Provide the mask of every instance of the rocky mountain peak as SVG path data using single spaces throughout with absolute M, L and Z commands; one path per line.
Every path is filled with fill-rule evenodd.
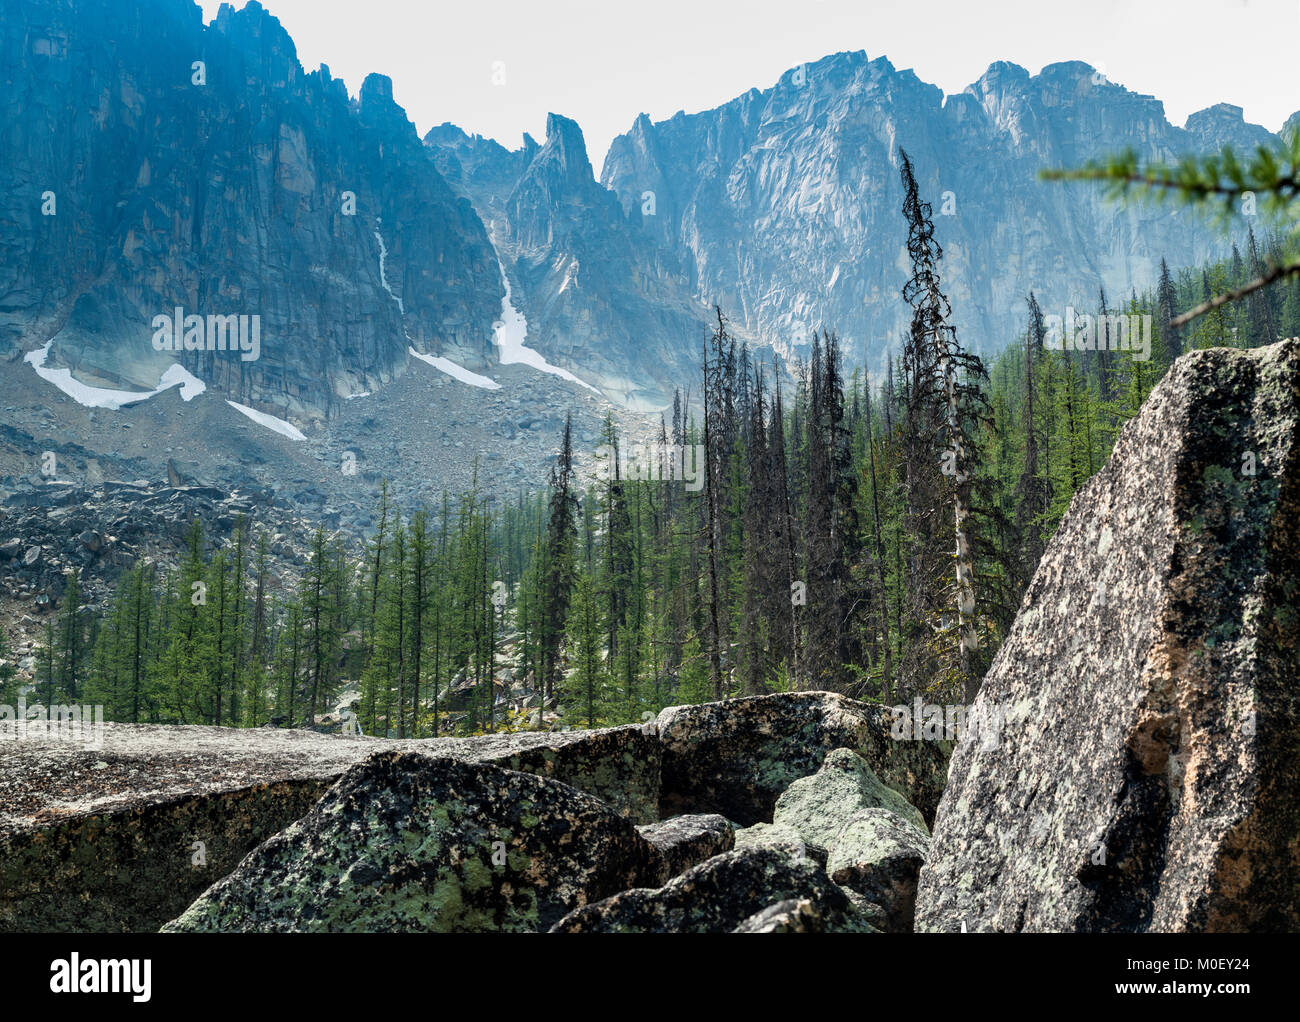
M 242 8 L 237 10 L 227 3 L 221 6 L 211 28 L 216 35 L 224 40 L 241 59 L 243 76 L 248 84 L 256 85 L 259 79 L 272 82 L 282 87 L 294 82 L 304 74 L 297 57 L 296 45 L 279 20 L 255 0 L 251 0 Z
M 553 168 L 566 187 L 575 190 L 585 189 L 595 180 L 581 128 L 571 119 L 555 113 L 548 113 L 546 124 L 546 141 L 534 155 L 533 162 L 540 172 L 542 167 Z

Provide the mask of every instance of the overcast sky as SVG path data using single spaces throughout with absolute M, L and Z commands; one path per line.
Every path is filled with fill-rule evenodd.
M 787 69 L 838 51 L 865 50 L 872 59 L 882 55 L 947 93 L 960 92 L 996 60 L 1014 61 L 1035 74 L 1048 63 L 1079 58 L 1101 69 L 1111 81 L 1163 100 L 1169 118 L 1180 126 L 1191 112 L 1223 101 L 1244 107 L 1246 119 L 1275 131 L 1300 105 L 1296 50 L 1300 35 L 1300 0 L 687 0 L 605 0 L 262 0 L 295 40 L 300 60 L 309 71 L 326 62 L 354 96 L 365 74 L 378 71 L 393 78 L 395 98 L 422 133 L 446 120 L 517 149 L 525 130 L 542 139 L 548 110 L 570 116 L 582 126 L 597 175 L 610 141 L 644 111 L 655 121 L 716 106 L 754 87 L 767 88 Z M 201 0 L 208 21 L 221 3 Z

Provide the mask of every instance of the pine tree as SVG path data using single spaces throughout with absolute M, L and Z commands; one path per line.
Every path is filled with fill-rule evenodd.
M 546 544 L 544 558 L 544 578 L 538 639 L 541 654 L 542 676 L 545 698 L 549 700 L 554 695 L 562 670 L 561 651 L 567 621 L 569 600 L 575 576 L 573 544 L 576 530 L 577 500 L 573 492 L 572 418 L 567 416 L 559 456 L 551 471 Z

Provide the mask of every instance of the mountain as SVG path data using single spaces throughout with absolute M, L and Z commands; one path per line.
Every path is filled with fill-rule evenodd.
M 671 253 L 649 244 L 638 221 L 625 213 L 614 193 L 596 182 L 581 129 L 573 120 L 553 113 L 547 117 L 545 142 L 539 145 L 526 134 L 523 147 L 515 152 L 446 123 L 430 131 L 424 140 L 444 176 L 470 198 L 493 237 L 505 273 L 526 312 L 528 343 L 628 405 L 656 409 L 670 402 L 672 385 L 693 379 L 708 308 L 692 297 Z
M 110 3 L 105 0 L 4 0 L 0 44 L 6 84 L 0 103 L 0 159 L 12 181 L 0 201 L 0 351 L 12 357 L 53 340 L 45 366 L 71 368 L 81 383 L 149 390 L 174 361 L 233 399 L 301 422 L 334 414 L 341 398 L 380 388 L 406 367 L 409 347 L 486 365 L 502 292 L 495 257 L 480 219 L 444 182 L 382 75 L 369 75 L 355 100 L 326 67 L 305 74 L 280 23 L 254 1 L 238 12 L 226 4 L 207 27 L 197 6 L 177 0 Z M 154 317 L 175 312 L 200 316 L 259 316 L 259 357 L 246 360 L 239 351 L 156 351 Z
M 515 151 L 445 123 L 420 138 L 383 74 L 368 75 L 355 96 L 326 68 L 304 72 L 288 33 L 259 3 L 223 7 L 209 25 L 191 0 L 0 0 L 4 88 L 0 103 L 0 158 L 12 181 L 0 198 L 0 352 L 14 374 L 65 375 L 69 383 L 144 392 L 181 380 L 312 431 L 346 417 L 347 398 L 377 393 L 411 370 L 489 389 L 506 362 L 553 375 L 565 392 L 654 413 L 696 377 L 701 339 L 716 302 L 745 342 L 790 355 L 823 325 L 841 333 L 849 358 L 877 369 L 908 320 L 899 296 L 907 270 L 897 166 L 900 146 L 912 155 L 946 255 L 941 268 L 964 343 L 990 354 L 1022 329 L 1025 295 L 1035 290 L 1046 312 L 1094 308 L 1100 286 L 1116 301 L 1153 282 L 1161 256 L 1178 268 L 1221 254 L 1228 241 L 1189 215 L 1156 206 L 1113 208 L 1094 186 L 1045 184 L 1037 174 L 1133 146 L 1142 156 L 1165 159 L 1230 143 L 1247 149 L 1274 138 L 1225 103 L 1193 115 L 1182 129 L 1168 123 L 1161 102 L 1109 83 L 1085 63 L 1052 64 L 1038 75 L 998 62 L 964 92 L 952 96 L 860 51 L 829 56 L 715 109 L 654 123 L 643 114 L 612 145 L 597 181 L 579 124 L 551 113 L 541 143 L 526 135 Z M 178 338 L 189 323 L 245 316 L 258 350 L 185 350 Z
M 1228 144 L 1250 150 L 1274 136 L 1242 120 L 1242 109 L 1222 104 L 1191 116 L 1184 129 L 1171 126 L 1159 101 L 1112 84 L 1084 62 L 1051 64 L 1036 76 L 1010 63 L 997 63 L 963 93 L 947 96 L 909 71 L 858 50 L 792 69 L 767 91 L 752 90 L 716 109 L 655 122 L 643 115 L 611 145 L 601 176 L 664 259 L 687 279 L 694 295 L 730 310 L 754 339 L 780 347 L 796 346 L 813 328 L 831 327 L 874 368 L 908 323 L 908 311 L 898 299 L 907 269 L 897 150 L 905 147 L 915 162 L 923 194 L 932 204 L 945 257 L 941 269 L 963 342 L 983 352 L 997 351 L 1024 327 L 1026 295 L 1033 289 L 1045 309 L 1095 309 L 1101 285 L 1114 301 L 1154 282 L 1162 255 L 1174 266 L 1194 264 L 1223 253 L 1229 242 L 1190 215 L 1154 206 L 1121 208 L 1110 205 L 1096 186 L 1049 184 L 1038 180 L 1040 168 L 1071 167 L 1131 147 L 1144 157 L 1168 160 Z M 655 196 L 653 215 L 640 215 L 647 192 Z

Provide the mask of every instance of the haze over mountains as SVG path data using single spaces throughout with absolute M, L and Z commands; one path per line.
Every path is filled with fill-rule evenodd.
M 1036 173 L 1133 146 L 1142 156 L 1167 159 L 1228 144 L 1249 149 L 1274 137 L 1225 104 L 1193 115 L 1183 129 L 1167 123 L 1160 101 L 1109 83 L 1084 63 L 1053 64 L 1034 77 L 1016 65 L 996 63 L 963 94 L 947 96 L 884 58 L 845 52 L 793 69 L 767 90 L 754 89 L 719 108 L 655 123 L 643 115 L 613 144 L 597 181 L 578 124 L 558 114 L 514 151 L 446 124 L 419 138 L 382 74 L 368 76 L 355 96 L 325 68 L 305 73 L 281 24 L 257 3 L 223 9 L 208 26 L 190 0 L 3 0 L 0 159 L 12 178 L 0 199 L 0 347 L 11 373 L 32 373 L 21 357 L 51 342 L 44 365 L 95 386 L 149 392 L 175 361 L 219 395 L 309 429 L 391 385 L 423 356 L 461 381 L 460 367 L 491 380 L 502 359 L 494 328 L 505 312 L 523 315 L 526 347 L 623 406 L 651 411 L 670 402 L 673 386 L 694 381 L 703 326 L 717 302 L 747 341 L 785 355 L 798 354 L 811 329 L 838 329 L 851 359 L 877 369 L 906 321 L 898 296 L 906 273 L 896 149 L 908 148 L 935 211 L 954 318 L 964 343 L 986 353 L 1005 347 L 1023 322 L 1024 295 L 1034 289 L 1046 309 L 1093 306 L 1100 285 L 1115 297 L 1152 283 L 1162 255 L 1176 268 L 1222 253 L 1228 241 L 1186 213 L 1109 206 L 1095 188 L 1042 184 Z M 260 356 L 249 361 L 227 351 L 156 351 L 154 318 L 182 314 L 260 316 Z

